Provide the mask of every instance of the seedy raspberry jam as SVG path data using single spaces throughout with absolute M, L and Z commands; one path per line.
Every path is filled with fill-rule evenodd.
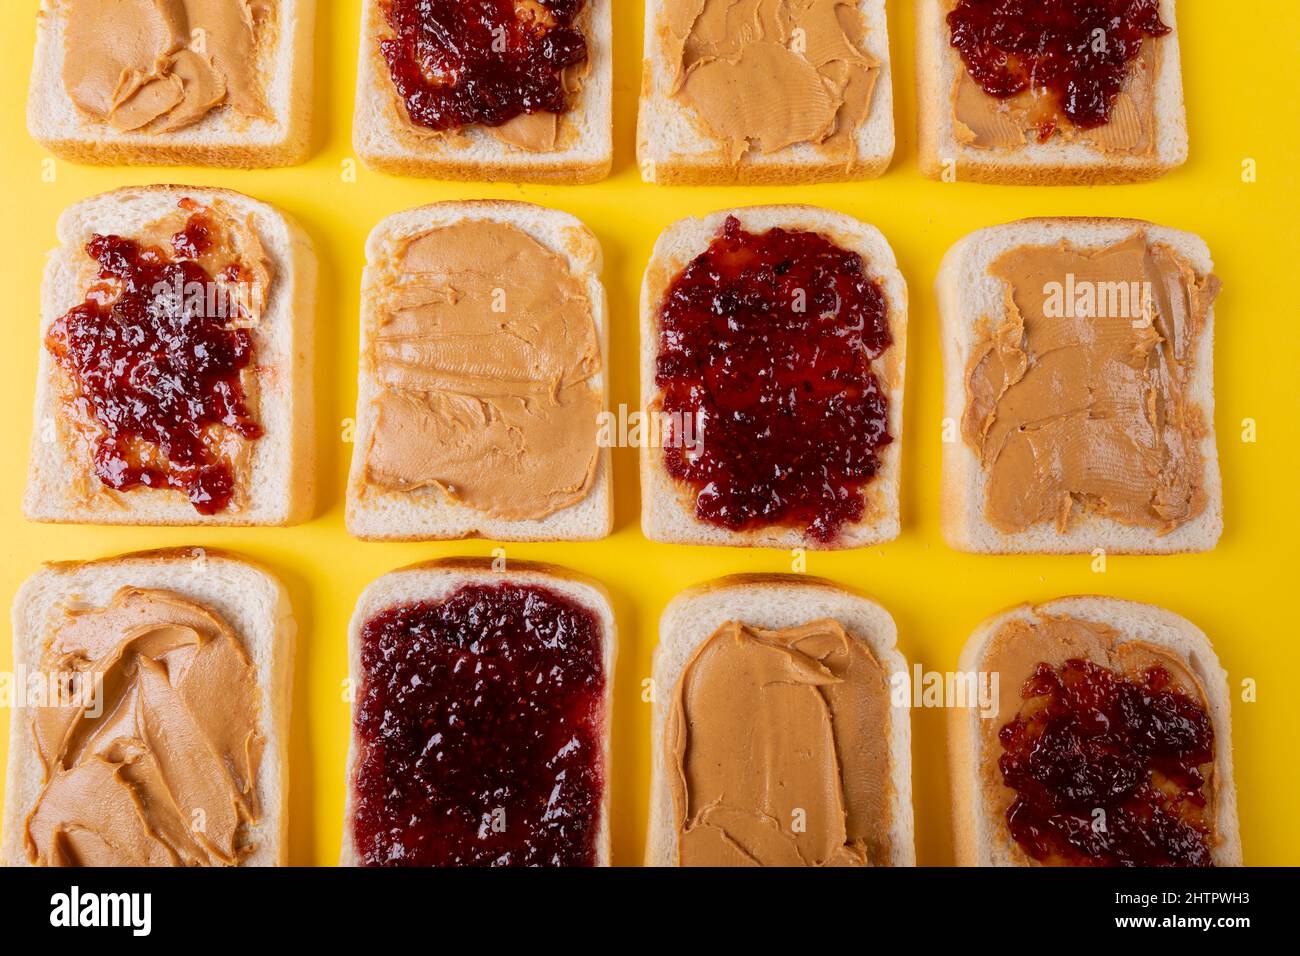
M 1021 691 L 1027 703 L 999 735 L 1004 752 L 998 761 L 1004 782 L 1018 794 L 1005 815 L 1013 837 L 1035 860 L 1081 865 L 1132 866 L 1213 866 L 1206 823 L 1205 766 L 1214 760 L 1213 723 L 1200 703 L 1170 685 L 1170 674 L 1159 665 L 1148 669 L 1135 681 L 1088 661 L 1070 660 L 1059 671 L 1041 663 Z
M 948 16 L 952 45 L 959 51 L 969 74 L 988 95 L 1006 99 L 1032 88 L 1050 90 L 1064 115 L 1076 128 L 1089 129 L 1106 124 L 1133 60 L 1137 57 L 1145 39 L 1164 36 L 1171 31 L 1160 19 L 1159 0 L 960 0 Z M 1050 138 L 1054 126 L 1039 129 L 1041 139 Z
M 540 112 L 563 113 L 570 107 L 563 79 L 564 69 L 583 63 L 588 56 L 585 38 L 574 22 L 586 0 L 387 0 L 383 8 L 394 37 L 380 41 L 380 48 L 412 123 L 433 130 L 452 130 L 475 124 L 497 127 L 522 114 Z
M 355 777 L 354 834 L 358 853 L 365 865 L 594 866 L 597 830 L 604 783 L 602 714 L 605 683 L 601 637 L 597 618 L 568 599 L 541 587 L 466 585 L 442 601 L 402 605 L 373 617 L 363 628 L 361 658 L 364 677 L 354 722 L 363 746 Z
M 760 235 L 745 232 L 736 217 L 729 217 L 720 235 L 674 279 L 663 300 L 656 376 L 669 422 L 698 422 L 700 447 L 665 447 L 667 472 L 693 489 L 698 519 L 733 530 L 772 526 L 800 526 L 811 539 L 825 542 L 863 514 L 862 490 L 879 469 L 878 451 L 889 443 L 887 398 L 870 365 L 891 343 L 886 302 L 880 286 L 864 274 L 862 258 L 815 233 L 774 229 Z
M 212 246 L 214 226 L 200 205 L 183 199 L 180 207 L 190 213 L 183 229 L 172 237 L 170 250 L 146 246 L 116 235 L 94 235 L 86 246 L 87 254 L 98 263 L 100 283 L 91 288 L 84 302 L 53 322 L 45 344 L 74 385 L 74 407 L 99 426 L 93 454 L 93 471 L 104 485 L 119 491 L 140 487 L 182 489 L 198 513 L 212 515 L 228 507 L 234 488 L 233 468 L 218 448 L 214 428 L 220 426 L 249 441 L 263 435 L 246 406 L 240 372 L 251 364 L 254 350 L 250 331 L 232 326 L 246 312 L 233 284 L 244 280 L 241 265 L 232 262 L 213 277 L 199 261 Z

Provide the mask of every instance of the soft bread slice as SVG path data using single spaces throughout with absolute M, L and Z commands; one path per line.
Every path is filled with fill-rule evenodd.
M 988 619 L 977 627 L 963 648 L 958 667 L 959 673 L 979 673 L 987 670 L 986 655 L 991 640 L 1011 621 L 1033 622 L 1046 616 L 1065 616 L 1114 628 L 1120 634 L 1120 643 L 1140 641 L 1168 651 L 1182 660 L 1206 692 L 1215 738 L 1215 789 L 1217 804 L 1216 828 L 1219 840 L 1213 851 L 1215 865 L 1226 866 L 1242 864 L 1231 737 L 1231 702 L 1226 673 L 1205 634 L 1187 620 L 1167 610 L 1150 605 L 1098 596 L 1060 598 L 1041 605 L 1021 605 Z M 981 777 L 986 762 L 997 762 L 999 753 L 982 753 L 980 730 L 984 718 L 975 706 L 950 708 L 948 735 L 956 858 L 960 866 L 1039 866 L 1010 836 L 1004 817 L 989 808 Z M 1016 715 L 997 715 L 999 727 Z
M 660 332 L 659 317 L 665 293 L 678 274 L 719 235 L 728 216 L 735 216 L 746 231 L 761 233 L 774 228 L 815 232 L 862 256 L 865 274 L 879 283 L 886 298 L 893 343 L 872 366 L 889 400 L 889 432 L 894 440 L 880 451 L 881 468 L 864 491 L 866 505 L 862 522 L 844 527 L 835 540 L 825 545 L 806 537 L 800 528 L 776 527 L 736 532 L 701 522 L 695 517 L 694 500 L 665 470 L 662 449 L 642 443 L 639 459 L 642 491 L 642 531 L 649 540 L 673 543 L 788 548 L 848 549 L 887 542 L 898 536 L 901 524 L 899 494 L 908 300 L 907 287 L 888 242 L 876 228 L 841 213 L 805 205 L 777 205 L 724 210 L 701 218 L 683 218 L 666 229 L 657 241 L 643 281 L 641 300 L 641 386 L 642 410 L 658 411 L 663 395 L 654 382 Z
M 388 217 L 372 230 L 366 245 L 367 264 L 363 276 L 360 358 L 355 441 L 347 494 L 347 528 L 354 536 L 367 540 L 437 540 L 479 537 L 508 541 L 595 540 L 609 535 L 614 517 L 610 448 L 599 448 L 595 474 L 588 495 L 581 501 L 541 519 L 511 520 L 491 517 L 430 487 L 411 492 L 370 488 L 365 480 L 365 452 L 371 441 L 376 417 L 371 403 L 380 388 L 369 359 L 377 315 L 376 285 L 395 242 L 433 229 L 465 221 L 508 222 L 568 261 L 571 271 L 586 285 L 600 344 L 602 370 L 597 382 L 603 396 L 608 394 L 608 304 L 601 278 L 603 255 L 598 239 L 574 216 L 528 203 L 508 201 L 451 201 L 417 208 Z
M 1024 146 L 1006 150 L 959 145 L 954 134 L 953 91 L 960 71 L 965 69 L 958 51 L 951 46 L 947 15 L 954 5 L 952 0 L 918 0 L 917 11 L 918 149 L 921 172 L 929 178 L 1011 185 L 1060 185 L 1129 183 L 1154 179 L 1187 162 L 1188 138 L 1174 0 L 1161 0 L 1160 18 L 1172 31 L 1156 41 L 1161 49 L 1154 84 L 1156 126 L 1154 150 L 1150 156 L 1114 155 L 1082 143 L 1063 143 L 1057 137 L 1045 144 L 1030 139 Z
M 255 168 L 289 166 L 304 162 L 310 153 L 310 126 L 314 59 L 313 44 L 317 0 L 278 0 L 273 6 L 275 20 L 270 33 L 271 42 L 259 44 L 259 72 L 272 119 L 243 117 L 227 106 L 218 107 L 195 124 L 171 132 L 119 131 L 82 113 L 69 96 L 63 81 L 65 28 L 77 5 L 70 0 L 42 0 L 28 105 L 28 127 L 33 138 L 55 154 L 75 162 L 105 165 L 136 164 Z
M 572 108 L 561 118 L 561 148 L 546 152 L 529 151 L 500 141 L 484 128 L 472 127 L 444 136 L 415 131 L 393 86 L 389 69 L 379 49 L 379 41 L 391 35 L 379 0 L 363 0 L 353 143 L 358 156 L 371 168 L 388 174 L 454 180 L 584 184 L 603 180 L 611 170 L 613 158 L 612 87 L 613 0 L 589 0 L 578 21 L 588 44 L 589 70 Z
M 569 599 L 596 615 L 602 632 L 605 682 L 604 733 L 604 783 L 596 843 L 597 866 L 610 866 L 610 816 L 612 693 L 617 653 L 617 628 L 608 592 L 600 583 L 557 565 L 511 560 L 503 570 L 495 570 L 491 559 L 449 558 L 421 563 L 393 571 L 372 582 L 359 597 L 348 631 L 349 683 L 355 697 L 361 693 L 365 678 L 361 657 L 361 633 L 366 623 L 379 613 L 404 604 L 444 600 L 465 585 L 493 585 L 504 584 L 542 587 Z M 361 745 L 353 725 L 348 751 L 344 827 L 340 859 L 340 866 L 360 866 L 353 835 L 355 776 Z
M 891 675 L 907 675 L 907 662 L 897 647 L 897 629 L 890 612 L 873 600 L 827 580 L 799 575 L 744 574 L 726 577 L 685 590 L 673 599 L 662 614 L 653 664 L 654 701 L 651 728 L 652 778 L 645 864 L 649 866 L 677 866 L 678 838 L 670 787 L 664 736 L 667 716 L 678 680 L 697 648 L 724 624 L 733 621 L 768 630 L 796 627 L 822 619 L 834 619 L 853 637 L 864 642 L 884 670 Z M 890 725 L 879 729 L 889 740 L 891 793 L 888 866 L 915 866 L 914 830 L 912 801 L 910 701 L 890 708 Z
M 105 608 L 122 587 L 167 590 L 204 606 L 221 616 L 243 643 L 256 671 L 260 704 L 260 732 L 265 742 L 255 784 L 261 817 L 247 832 L 256 847 L 241 866 L 276 866 L 288 863 L 288 742 L 296 626 L 286 588 L 267 570 L 234 554 L 214 549 L 181 548 L 133 553 L 93 561 L 50 563 L 26 580 L 15 598 L 12 612 L 14 672 L 35 673 L 51 637 L 50 626 L 68 608 Z M 30 731 L 28 708 L 18 706 L 11 717 L 1 862 L 9 866 L 30 866 L 23 844 L 25 821 L 44 785 L 44 771 Z
M 300 226 L 275 207 L 229 190 L 163 185 L 124 188 L 87 199 L 68 208 L 57 221 L 60 246 L 49 255 L 42 287 L 41 331 L 30 467 L 24 504 L 24 514 L 33 521 L 149 525 L 285 525 L 308 520 L 315 506 L 312 362 L 317 263 L 310 239 Z M 95 265 L 84 250 L 92 234 L 130 235 L 174 211 L 184 197 L 206 204 L 218 199 L 250 221 L 274 269 L 263 317 L 253 334 L 258 375 L 258 395 L 255 416 L 265 433 L 253 443 L 246 505 L 209 516 L 198 513 L 181 490 L 140 488 L 98 495 L 86 503 L 74 494 L 69 478 L 83 466 L 76 464 L 54 426 L 62 413 L 55 383 L 56 363 L 43 341 L 53 322 L 82 301 L 95 277 Z
M 691 109 L 670 95 L 675 69 L 665 43 L 666 13 L 664 0 L 646 0 L 643 72 L 638 121 L 638 160 L 645 182 L 668 185 L 750 184 L 757 185 L 801 184 L 872 179 L 884 174 L 894 156 L 895 140 L 891 62 L 885 0 L 856 0 L 868 30 L 862 46 L 881 65 L 869 113 L 855 135 L 856 154 L 848 163 L 807 142 L 765 154 L 751 150 L 738 165 L 729 162 L 723 145 L 711 135 Z
M 1024 246 L 1052 246 L 1063 240 L 1078 249 L 1097 249 L 1117 244 L 1142 231 L 1151 242 L 1167 245 L 1185 258 L 1201 276 L 1211 274 L 1214 265 L 1204 240 L 1193 234 L 1136 220 L 1089 218 L 1028 219 L 980 230 L 961 239 L 947 253 L 941 265 L 937 282 L 944 370 L 944 418 L 958 434 L 943 444 L 941 515 L 945 539 L 956 550 L 984 553 L 1089 553 L 1098 548 L 1113 554 L 1156 554 L 1206 551 L 1215 548 L 1223 529 L 1223 496 L 1214 429 L 1214 378 L 1213 371 L 1214 309 L 1211 305 L 1194 360 L 1191 394 L 1202 410 L 1207 431 L 1200 448 L 1204 464 L 1202 484 L 1209 499 L 1203 513 L 1166 535 L 1130 526 L 1096 513 L 1081 514 L 1065 535 L 1051 521 L 1010 535 L 991 526 L 985 515 L 987 477 L 977 455 L 959 434 L 966 403 L 966 373 L 972 351 L 979 342 L 978 327 L 984 319 L 996 320 L 1005 310 L 1006 285 L 988 272 L 991 264 L 1007 251 Z

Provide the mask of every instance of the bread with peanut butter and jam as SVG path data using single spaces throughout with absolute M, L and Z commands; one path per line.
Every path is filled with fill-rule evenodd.
M 922 173 L 934 179 L 1022 185 L 1102 184 L 1152 180 L 1183 164 L 1189 155 L 1175 0 L 917 0 L 917 77 L 919 92 L 919 156 Z
M 895 143 L 890 55 L 885 0 L 647 0 L 642 83 L 638 123 L 638 160 L 644 181 L 666 185 L 741 184 L 789 184 L 859 180 L 880 177 L 892 159 Z
M 389 174 L 443 179 L 581 184 L 607 177 L 613 161 L 612 98 L 612 8 L 616 0 L 363 0 L 353 146 L 367 166 Z
M 11 718 L 1 860 L 6 866 L 276 866 L 287 862 L 288 735 L 295 625 L 286 590 L 271 573 L 230 553 L 200 548 L 182 548 L 47 565 L 24 582 L 13 604 L 14 671 L 20 696 Z
M 1104 597 L 1082 596 L 1016 607 L 985 621 L 973 632 L 960 657 L 959 674 L 972 675 L 992 693 L 949 711 L 949 745 L 957 864 L 967 866 L 1065 866 L 1186 867 L 1241 866 L 1242 857 L 1233 771 L 1229 680 L 1205 634 L 1190 622 L 1162 608 Z
M 963 238 L 946 255 L 937 278 L 945 381 L 943 466 L 941 512 L 945 538 L 957 550 L 987 553 L 1089 553 L 1156 554 L 1207 551 L 1215 547 L 1223 530 L 1223 499 L 1214 425 L 1214 305 L 1220 287 L 1206 243 L 1193 234 L 1138 221 L 1111 219 L 1038 219 L 984 229 Z
M 251 168 L 297 165 L 309 154 L 316 0 L 42 0 L 28 106 L 28 127 L 33 137 L 53 153 L 77 162 L 96 164 L 188 165 Z
M 312 367 L 317 265 L 311 242 L 300 226 L 276 208 L 230 190 L 169 185 L 128 187 L 84 200 L 67 209 L 57 222 L 60 245 L 47 260 L 41 295 L 41 344 L 24 514 L 31 520 L 65 523 L 156 525 L 280 526 L 305 521 L 315 508 Z
M 890 614 L 874 600 L 825 580 L 799 575 L 735 575 L 691 588 L 675 597 L 662 614 L 653 670 L 651 809 L 646 854 L 647 866 L 733 867 L 910 866 L 915 864 L 911 779 L 910 710 L 906 662 L 898 649 L 896 626 Z
M 591 540 L 607 536 L 613 523 L 610 449 L 617 438 L 606 413 L 608 319 L 599 241 L 579 220 L 565 213 L 518 201 L 443 202 L 390 216 L 370 233 L 363 282 L 357 426 L 347 496 L 347 529 L 367 540 L 436 540 L 479 536 L 500 540 Z

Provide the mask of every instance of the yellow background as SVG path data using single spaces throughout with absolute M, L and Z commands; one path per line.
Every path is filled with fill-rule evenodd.
M 45 560 L 83 559 L 160 546 L 195 545 L 235 549 L 270 565 L 289 586 L 299 625 L 291 739 L 291 862 L 333 865 L 339 849 L 349 717 L 341 695 L 348 616 L 361 589 L 388 570 L 439 555 L 489 555 L 493 543 L 371 544 L 351 540 L 343 526 L 343 492 L 351 447 L 342 440 L 344 420 L 354 415 L 360 277 L 366 233 L 392 212 L 443 199 L 518 198 L 567 210 L 587 222 L 603 242 L 612 315 L 612 403 L 637 407 L 637 291 L 655 236 L 675 219 L 737 205 L 796 201 L 824 205 L 879 226 L 894 248 L 911 292 L 901 539 L 883 548 L 808 556 L 807 570 L 871 592 L 894 614 L 905 656 L 935 671 L 952 669 L 967 634 L 980 620 L 1014 603 L 1094 592 L 1160 604 L 1188 617 L 1209 634 L 1229 674 L 1242 837 L 1248 864 L 1300 864 L 1300 792 L 1297 603 L 1300 326 L 1300 196 L 1296 168 L 1300 145 L 1295 103 L 1300 26 L 1292 0 L 1260 0 L 1244 16 L 1213 0 L 1180 0 L 1179 9 L 1191 143 L 1191 162 L 1155 184 L 1101 188 L 1018 188 L 928 182 L 915 169 L 914 17 L 910 0 L 888 2 L 899 149 L 889 173 L 873 182 L 794 188 L 666 188 L 641 184 L 633 158 L 643 10 L 638 0 L 615 0 L 615 169 L 608 182 L 584 187 L 526 187 L 392 178 L 360 169 L 353 184 L 340 175 L 353 154 L 350 142 L 360 0 L 320 0 L 316 41 L 315 150 L 307 165 L 271 171 L 79 167 L 59 160 L 52 183 L 41 175 L 48 156 L 27 135 L 24 118 L 37 0 L 11 0 L 0 40 L 0 261 L 3 265 L 0 405 L 6 417 L 0 473 L 0 604 Z M 231 530 L 81 527 L 29 524 L 20 515 L 38 353 L 39 279 L 60 210 L 83 197 L 124 185 L 161 182 L 231 187 L 275 204 L 297 217 L 313 238 L 323 268 L 315 340 L 321 502 L 315 521 L 291 529 Z M 933 280 L 947 246 L 973 229 L 1022 217 L 1046 215 L 1130 216 L 1194 231 L 1207 239 L 1225 287 L 1217 309 L 1217 424 L 1225 490 L 1226 534 L 1214 553 L 1195 556 L 1109 558 L 1105 574 L 1092 573 L 1089 557 L 977 557 L 949 551 L 938 530 L 941 374 Z M 554 561 L 604 580 L 614 597 L 621 646 L 616 675 L 612 822 L 616 863 L 640 862 L 647 806 L 649 707 L 640 700 L 663 605 L 682 587 L 730 572 L 790 570 L 786 552 L 651 545 L 639 533 L 635 450 L 615 452 L 616 533 L 601 543 L 509 545 L 510 557 Z M 914 711 L 914 786 L 919 863 L 952 863 L 943 711 Z M 1258 702 L 1242 703 L 1239 686 L 1247 677 L 1258 682 Z M 0 631 L 0 668 L 10 662 L 8 626 Z M 1257 422 L 1257 442 L 1242 442 L 1244 419 Z M 1257 162 L 1258 182 L 1242 182 L 1246 159 Z

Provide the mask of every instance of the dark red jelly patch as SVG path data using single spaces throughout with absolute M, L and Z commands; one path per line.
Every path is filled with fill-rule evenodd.
M 1205 766 L 1215 760 L 1212 720 L 1199 702 L 1171 686 L 1168 671 L 1156 665 L 1133 680 L 1088 661 L 1068 660 L 1059 671 L 1041 663 L 1021 691 L 1025 703 L 1019 715 L 999 731 L 1003 751 L 999 765 L 1004 782 L 1017 794 L 1006 815 L 1011 834 L 1033 859 L 1079 865 L 1132 866 L 1212 866 L 1213 862 L 1206 822 Z
M 879 470 L 879 451 L 890 442 L 887 398 L 870 364 L 892 344 L 886 302 L 880 286 L 866 275 L 861 257 L 817 233 L 774 229 L 758 235 L 744 231 L 736 217 L 729 217 L 720 235 L 672 281 L 662 304 L 656 376 L 669 422 L 695 422 L 698 444 L 665 441 L 665 469 L 693 490 L 698 519 L 733 530 L 792 525 L 818 541 L 831 541 L 843 525 L 861 519 L 864 488 Z
M 989 96 L 1007 98 L 1033 88 L 1050 90 L 1065 117 L 1077 128 L 1088 129 L 1107 124 L 1132 62 L 1138 55 L 1145 39 L 1167 35 L 1171 29 L 1160 20 L 1159 0 L 960 0 L 948 16 L 952 45 L 959 51 L 969 74 Z
M 575 22 L 586 0 L 385 0 L 384 11 L 393 36 L 380 41 L 380 49 L 412 123 L 433 130 L 453 130 L 476 124 L 497 127 L 520 115 L 539 112 L 564 113 L 569 107 L 563 76 L 565 70 L 587 60 L 587 42 Z
M 547 588 L 506 585 L 466 585 L 444 600 L 403 605 L 377 615 L 365 624 L 361 637 L 362 684 L 354 723 L 362 745 L 355 777 L 354 844 L 363 864 L 379 866 L 587 866 L 596 863 L 596 837 L 604 784 L 603 750 L 605 678 L 600 624 L 591 612 Z
M 121 491 L 141 486 L 183 490 L 199 514 L 214 514 L 227 508 L 235 488 L 231 463 L 223 456 L 212 430 L 218 425 L 250 441 L 263 435 L 246 406 L 240 374 L 253 360 L 254 344 L 249 330 L 235 327 L 247 301 L 232 284 L 242 275 L 238 262 L 224 268 L 219 283 L 198 260 L 211 248 L 213 225 L 202 208 L 186 200 L 180 205 L 191 212 L 182 231 L 172 237 L 170 250 L 149 247 L 116 235 L 94 235 L 85 250 L 98 264 L 101 283 L 90 290 L 84 302 L 53 322 L 45 344 L 73 383 L 75 408 L 99 427 L 93 455 L 94 474 L 108 487 Z

